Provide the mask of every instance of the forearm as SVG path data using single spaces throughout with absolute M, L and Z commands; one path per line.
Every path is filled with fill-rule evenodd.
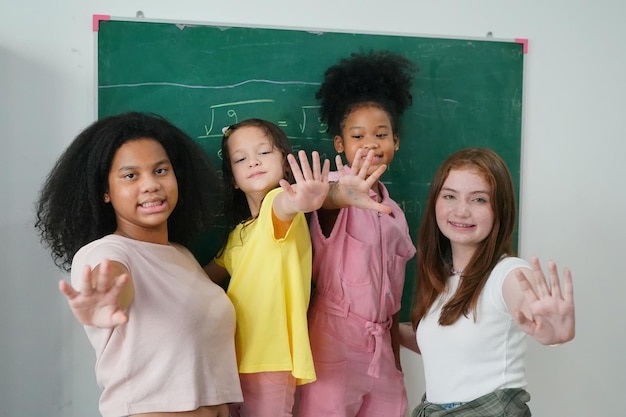
M 390 331 L 391 335 L 392 350 L 393 350 L 397 370 L 402 370 L 400 358 L 400 346 L 399 339 L 400 341 L 399 324 L 399 313 L 395 313 L 392 318 L 392 323 Z
M 417 343 L 416 336 L 415 332 L 411 323 L 399 323 L 399 344 L 404 347 L 410 350 L 419 354 L 420 352 L 419 347 Z
M 228 271 L 216 263 L 214 259 L 207 264 L 203 268 L 206 273 L 210 279 L 218 285 L 225 281 L 229 276 Z

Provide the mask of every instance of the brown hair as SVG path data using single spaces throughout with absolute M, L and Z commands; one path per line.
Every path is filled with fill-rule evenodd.
M 287 155 L 292 153 L 292 147 L 288 138 L 282 129 L 272 122 L 263 119 L 249 118 L 224 128 L 221 144 L 222 170 L 222 182 L 224 189 L 224 212 L 225 228 L 221 248 L 217 254 L 220 255 L 225 246 L 230 232 L 241 222 L 252 221 L 257 219 L 251 215 L 248 203 L 244 192 L 234 187 L 234 177 L 231 164 L 230 155 L 228 151 L 228 138 L 237 130 L 244 127 L 255 127 L 261 129 L 270 141 L 273 147 L 281 152 L 283 159 L 283 177 L 292 185 L 295 181 L 289 164 L 287 161 Z
M 503 255 L 513 255 L 513 237 L 516 221 L 516 202 L 514 186 L 509 170 L 500 156 L 490 149 L 480 148 L 467 148 L 459 151 L 449 156 L 437 170 L 432 181 L 419 233 L 417 253 L 417 274 L 411 319 L 414 328 L 428 312 L 435 301 L 444 290 L 452 267 L 452 257 L 449 239 L 444 236 L 438 228 L 435 211 L 435 205 L 442 187 L 451 170 L 471 169 L 477 171 L 491 187 L 490 201 L 494 216 L 494 223 L 490 233 L 476 252 L 465 269 L 459 288 L 453 296 L 443 307 L 439 321 L 440 325 L 451 325 L 463 315 L 467 316 L 472 309 L 476 320 L 476 308 L 478 299 L 491 271 Z

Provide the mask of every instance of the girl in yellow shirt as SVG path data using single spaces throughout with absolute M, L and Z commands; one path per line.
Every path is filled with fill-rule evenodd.
M 233 408 L 232 413 L 244 417 L 288 417 L 292 415 L 296 385 L 304 384 L 316 380 L 307 330 L 307 310 L 310 296 L 312 248 L 307 224 L 304 214 L 320 208 L 329 190 L 328 175 L 330 162 L 325 160 L 322 167 L 318 152 L 312 152 L 312 167 L 304 151 L 299 151 L 300 166 L 292 154 L 289 140 L 280 128 L 268 121 L 257 119 L 248 119 L 226 128 L 222 139 L 223 179 L 226 186 L 225 211 L 230 231 L 226 242 L 215 259 L 205 266 L 205 270 L 214 281 L 221 282 L 230 276 L 227 293 L 235 308 L 237 325 L 235 343 L 244 403 Z

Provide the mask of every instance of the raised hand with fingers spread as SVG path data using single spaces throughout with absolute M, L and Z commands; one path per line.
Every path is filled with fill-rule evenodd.
M 377 183 L 388 166 L 384 164 L 379 166 L 372 173 L 368 175 L 370 166 L 375 154 L 373 150 L 367 152 L 361 149 L 358 149 L 351 164 L 347 170 L 344 166 L 340 155 L 336 156 L 337 173 L 339 177 L 337 181 L 333 183 L 332 188 L 329 194 L 329 202 L 323 206 L 326 209 L 352 207 L 377 211 L 387 214 L 391 213 L 391 208 L 371 198 L 370 193 L 373 186 Z
M 285 192 L 285 196 L 289 203 L 293 214 L 300 212 L 308 213 L 319 208 L 325 200 L 329 191 L 328 175 L 330 167 L 330 162 L 325 160 L 322 167 L 318 151 L 311 152 L 313 164 L 311 168 L 305 151 L 301 150 L 297 153 L 301 166 L 292 154 L 287 155 L 287 160 L 291 169 L 295 181 L 295 185 L 290 184 L 286 179 L 281 179 L 279 183 L 281 187 Z
M 518 325 L 528 334 L 541 343 L 548 345 L 564 343 L 574 338 L 575 332 L 575 315 L 572 277 L 569 268 L 564 268 L 564 285 L 562 290 L 556 264 L 553 260 L 548 262 L 549 280 L 545 277 L 538 258 L 534 257 L 530 260 L 533 268 L 531 273 L 524 273 L 524 270 L 515 270 L 521 288 L 524 294 L 526 308 L 518 310 L 515 315 Z
M 59 290 L 66 296 L 69 305 L 77 320 L 83 324 L 102 328 L 113 327 L 126 323 L 128 317 L 124 310 L 127 308 L 132 298 L 132 284 L 127 270 L 120 264 L 113 263 L 107 259 L 103 259 L 102 263 L 93 269 L 88 265 L 84 266 L 81 275 L 81 284 L 78 292 L 70 284 L 63 280 L 59 281 Z M 122 301 L 122 294 L 126 287 L 125 296 Z

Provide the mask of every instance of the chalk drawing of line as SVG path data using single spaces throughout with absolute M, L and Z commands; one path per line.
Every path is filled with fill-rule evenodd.
M 209 106 L 211 109 L 223 107 L 228 107 L 245 104 L 252 104 L 268 102 L 275 102 L 275 100 L 271 99 L 255 99 L 251 100 L 248 100 L 236 102 L 223 103 Z
M 259 79 L 253 79 L 247 80 L 237 83 L 228 85 L 218 86 L 189 85 L 185 84 L 166 82 L 149 82 L 125 84 L 102 85 L 97 87 L 101 89 L 133 87 L 156 86 L 167 86 L 184 88 L 195 89 L 229 89 L 252 83 L 263 83 L 279 85 L 305 85 L 318 86 L 322 84 L 315 82 L 293 81 L 279 81 Z

